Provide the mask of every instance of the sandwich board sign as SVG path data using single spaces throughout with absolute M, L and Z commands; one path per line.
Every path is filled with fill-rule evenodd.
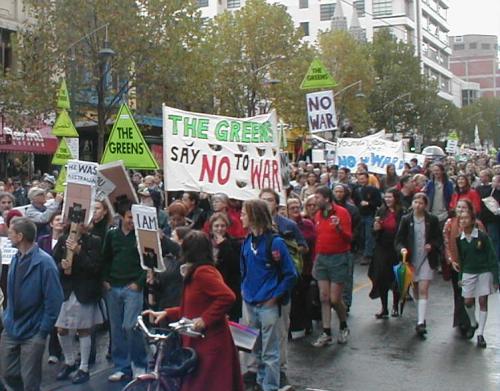
M 310 89 L 332 88 L 337 85 L 337 83 L 330 74 L 326 68 L 323 64 L 319 59 L 314 59 L 311 64 L 300 86 L 301 90 Z
M 123 104 L 120 108 L 104 152 L 101 162 L 101 164 L 122 160 L 126 168 L 133 169 L 154 170 L 159 168 L 158 164 L 154 158 L 127 105 Z

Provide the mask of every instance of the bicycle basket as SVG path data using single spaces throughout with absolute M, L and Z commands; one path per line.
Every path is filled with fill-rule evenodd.
M 196 367 L 198 359 L 195 350 L 191 348 L 178 348 L 172 351 L 168 355 L 164 360 L 161 368 L 161 372 L 170 377 L 182 377 L 194 371 Z

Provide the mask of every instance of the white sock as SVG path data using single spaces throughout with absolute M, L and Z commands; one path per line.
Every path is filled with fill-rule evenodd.
M 474 327 L 478 326 L 477 325 L 477 322 L 475 314 L 475 306 L 474 304 L 471 306 L 465 306 L 465 310 L 469 318 L 471 326 Z
M 422 324 L 425 322 L 426 316 L 427 299 L 420 299 L 418 300 L 417 301 L 417 324 Z
M 91 350 L 91 337 L 90 335 L 88 336 L 79 336 L 81 361 L 79 369 L 83 371 L 88 372 L 90 352 Z
M 74 338 L 74 334 L 70 332 L 66 335 L 58 335 L 58 337 L 64 356 L 65 360 L 65 364 L 71 366 L 75 364 L 75 355 Z
M 487 311 L 479 311 L 479 322 L 478 335 L 483 335 L 488 313 Z

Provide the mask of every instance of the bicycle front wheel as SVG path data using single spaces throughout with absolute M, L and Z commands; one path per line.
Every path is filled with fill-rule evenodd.
M 172 388 L 169 383 L 166 382 L 162 379 L 155 379 L 151 378 L 143 379 L 137 378 L 132 381 L 126 385 L 122 391 L 177 391 L 177 388 Z

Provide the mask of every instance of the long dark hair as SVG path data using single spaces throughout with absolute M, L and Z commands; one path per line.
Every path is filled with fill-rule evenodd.
M 196 230 L 191 230 L 185 237 L 182 243 L 182 263 L 188 263 L 192 265 L 191 269 L 185 277 L 185 282 L 190 281 L 195 271 L 199 266 L 206 265 L 214 265 L 212 244 L 208 237 L 204 232 Z
M 468 192 L 471 188 L 470 180 L 467 174 L 459 174 L 456 179 L 456 184 L 455 189 L 456 193 L 460 194 L 464 194 Z M 459 179 L 462 178 L 466 181 L 466 185 L 464 190 L 463 191 L 459 188 L 458 183 L 458 179 Z
M 394 210 L 397 216 L 400 213 L 403 208 L 401 201 L 401 192 L 395 187 L 391 187 L 385 191 L 385 193 L 389 193 L 393 195 L 395 202 L 394 206 Z M 380 208 L 379 212 L 377 214 L 378 216 L 385 217 L 389 211 L 389 207 L 385 204 L 385 200 L 384 203 Z

